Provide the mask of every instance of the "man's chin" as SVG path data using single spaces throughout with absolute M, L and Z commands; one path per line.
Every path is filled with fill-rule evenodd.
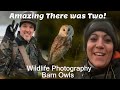
M 31 38 L 30 37 L 26 37 L 23 39 L 29 42 Z

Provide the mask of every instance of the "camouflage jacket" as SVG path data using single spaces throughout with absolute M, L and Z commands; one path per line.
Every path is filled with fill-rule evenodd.
M 26 78 L 30 76 L 30 77 L 34 77 L 38 76 L 38 73 L 37 72 L 33 73 L 32 71 L 30 72 L 29 73 L 26 67 L 22 56 L 18 48 L 18 42 L 17 44 L 16 40 L 12 41 L 10 41 L 10 39 L 6 36 L 5 35 L 1 43 L 0 48 L 1 52 L 0 50 L 0 71 L 2 74 L 9 75 L 11 77 L 22 78 Z M 40 49 L 37 48 L 36 44 L 36 40 L 33 36 L 31 39 L 29 43 L 22 38 L 18 32 L 17 39 L 19 39 L 21 42 L 20 43 L 25 46 L 27 53 L 32 64 L 32 65 L 36 65 L 37 66 L 43 64 L 47 64 L 47 63 L 42 57 L 41 52 L 40 54 Z

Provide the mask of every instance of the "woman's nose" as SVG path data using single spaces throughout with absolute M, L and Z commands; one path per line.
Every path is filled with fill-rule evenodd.
M 103 49 L 104 47 L 104 43 L 102 39 L 99 39 L 96 43 L 96 48 Z

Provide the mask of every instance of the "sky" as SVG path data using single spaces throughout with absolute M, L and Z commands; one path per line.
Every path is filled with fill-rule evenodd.
M 6 25 L 0 25 L 0 36 L 3 36 L 5 33 Z

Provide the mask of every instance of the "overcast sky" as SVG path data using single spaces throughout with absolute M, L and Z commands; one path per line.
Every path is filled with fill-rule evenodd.
M 6 29 L 9 24 L 11 24 L 13 19 L 10 19 L 9 17 L 11 13 L 21 14 L 25 11 L 0 11 L 0 36 L 4 36 L 5 32 Z M 19 23 L 20 19 L 16 19 L 15 22 L 15 23 Z

